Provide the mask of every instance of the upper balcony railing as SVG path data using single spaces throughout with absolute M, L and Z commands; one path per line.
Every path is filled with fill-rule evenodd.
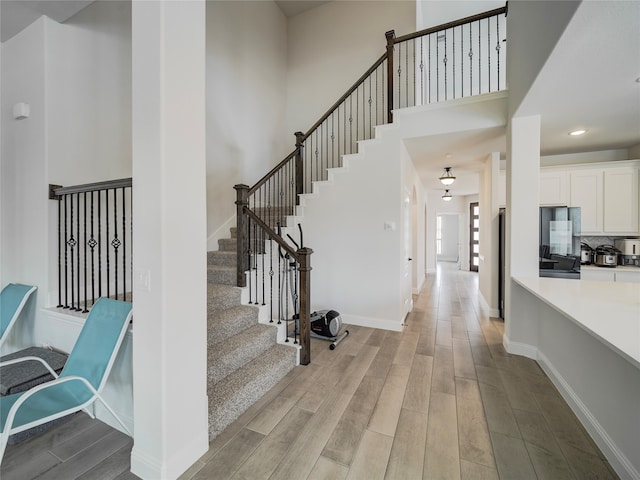
M 97 299 L 102 296 L 131 301 L 132 273 L 132 178 L 66 187 L 50 185 L 50 199 L 57 201 L 58 289 L 58 307 L 80 312 L 87 312 Z

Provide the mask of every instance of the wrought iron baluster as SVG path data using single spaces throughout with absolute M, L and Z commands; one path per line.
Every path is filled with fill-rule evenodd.
M 123 300 L 126 301 L 127 300 L 126 295 L 126 198 L 125 189 L 123 186 L 122 191 L 122 266 L 123 288 Z
M 461 53 L 461 76 L 460 74 L 461 82 L 461 96 L 464 97 L 464 85 L 465 81 L 464 74 L 464 35 L 464 26 L 465 25 L 461 26 L 461 49 L 460 47 Z
M 440 101 L 439 92 L 439 86 L 440 82 L 439 71 L 439 64 L 440 60 L 439 53 L 439 39 L 436 33 L 436 101 Z
M 64 218 L 65 216 L 64 225 L 64 243 L 65 247 L 64 254 L 64 265 L 65 275 L 64 273 L 65 281 L 65 299 L 64 308 L 66 309 L 70 308 L 68 301 L 68 246 L 68 229 L 67 231 L 68 223 L 68 210 L 67 201 L 68 195 L 64 194 Z
M 455 28 L 452 28 L 452 94 L 452 98 L 456 99 L 456 78 L 455 71 L 456 73 L 455 51 Z
M 491 39 L 491 35 L 490 20 L 491 19 L 487 18 L 487 44 L 488 66 L 488 92 L 491 92 Z
M 114 238 L 111 243 L 111 244 L 114 249 L 114 297 L 117 301 L 118 297 L 118 250 L 121 244 L 121 242 L 118 237 L 117 206 L 117 192 L 115 188 L 113 190 L 114 203 L 113 201 Z
M 73 193 L 70 196 L 70 208 L 71 206 L 70 215 L 71 220 L 70 229 L 71 235 L 68 241 L 68 244 L 70 248 L 71 268 L 71 304 L 69 308 L 74 311 L 75 307 L 75 279 L 74 248 L 76 244 L 76 241 L 74 237 L 74 214 L 73 197 Z
M 110 253 L 108 243 L 105 245 L 106 253 L 106 296 L 110 298 Z M 106 223 L 105 227 L 106 231 L 106 241 L 109 242 L 110 235 L 109 228 L 109 191 L 105 189 L 105 219 Z
M 431 61 L 431 41 L 432 35 L 428 35 L 428 81 L 427 83 L 429 95 L 428 93 L 428 102 L 431 103 L 432 94 L 431 81 L 432 76 L 431 73 L 432 64 Z
M 88 243 L 90 248 L 91 254 L 91 284 L 92 300 L 91 305 L 95 304 L 95 263 L 94 250 L 97 243 L 94 237 L 94 192 L 91 192 L 91 209 L 90 214 L 91 222 L 90 235 L 90 239 Z
M 75 308 L 76 311 L 81 311 L 80 304 L 81 300 L 80 275 L 80 250 L 81 252 L 80 244 L 81 240 L 80 235 L 80 193 L 76 193 L 76 247 L 77 245 L 76 254 L 76 276 L 76 280 L 77 304 Z
M 62 262 L 61 258 L 62 244 L 62 197 L 58 195 L 57 199 L 58 205 L 58 303 L 57 307 L 59 308 L 63 307 L 62 300 Z M 66 292 L 66 286 L 65 289 Z
M 482 90 L 481 83 L 482 78 L 481 57 L 482 59 L 481 50 L 481 22 L 480 20 L 476 23 L 478 23 L 478 94 L 482 94 Z
M 447 47 L 447 32 L 445 29 L 444 38 L 444 55 L 443 59 L 444 71 L 444 99 L 448 101 L 448 89 L 447 66 L 448 56 Z
M 83 244 L 84 252 L 83 258 L 84 266 L 84 306 L 83 313 L 88 312 L 87 303 L 88 305 L 87 278 L 87 192 L 83 192 L 84 214 L 84 240 Z
M 98 221 L 98 278 L 98 297 L 102 297 L 102 235 L 102 231 L 101 202 L 102 192 L 98 190 L 97 195 L 98 202 L 97 205 L 98 211 L 97 215 Z
M 497 63 L 497 90 L 500 91 L 500 48 L 501 50 L 500 43 L 500 35 L 499 20 L 499 16 L 496 16 L 496 41 Z
M 468 55 L 469 59 L 469 76 L 470 74 L 469 80 L 470 90 L 469 95 L 473 95 L 473 50 L 472 29 L 473 23 L 469 23 L 469 51 Z

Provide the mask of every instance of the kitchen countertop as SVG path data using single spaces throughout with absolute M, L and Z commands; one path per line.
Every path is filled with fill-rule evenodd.
M 632 271 L 640 272 L 640 266 L 624 266 L 618 265 L 615 267 L 602 267 L 594 265 L 581 265 L 579 269 L 588 269 L 608 271 L 608 270 L 615 271 L 619 270 Z
M 640 368 L 640 284 L 630 283 L 565 279 L 559 278 L 513 277 L 514 281 L 531 293 L 567 317 L 631 362 L 635 367 Z M 623 267 L 619 266 L 615 269 L 633 269 L 640 270 L 638 267 Z M 605 268 L 592 266 L 585 266 L 591 268 Z

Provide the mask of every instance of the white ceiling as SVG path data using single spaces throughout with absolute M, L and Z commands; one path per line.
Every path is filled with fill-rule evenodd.
M 58 22 L 62 23 L 93 2 L 93 0 L 0 0 L 0 41 L 4 42 L 18 33 L 33 22 L 42 15 L 46 15 Z

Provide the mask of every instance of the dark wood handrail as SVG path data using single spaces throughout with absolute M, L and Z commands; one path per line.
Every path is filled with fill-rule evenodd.
M 399 43 L 431 34 L 469 23 L 498 15 L 507 13 L 507 6 L 474 15 L 450 22 L 446 23 L 402 36 L 395 39 L 394 43 Z
M 301 140 L 304 141 L 332 114 L 334 110 L 356 90 L 366 78 L 378 68 L 388 56 L 384 53 L 353 85 L 352 87 L 348 89 L 346 93 L 336 101 L 322 117 L 305 133 Z
M 258 189 L 268 181 L 271 176 L 272 176 L 279 170 L 289 161 L 294 157 L 298 150 L 297 148 L 287 156 L 287 157 L 274 167 L 264 176 L 252 187 L 248 191 L 248 195 L 255 193 Z
M 251 210 L 249 208 L 245 207 L 244 211 L 254 222 L 258 224 L 263 231 L 274 240 L 289 254 L 299 263 L 301 262 L 297 253 L 285 240 L 263 221 Z
M 59 196 L 67 194 L 79 193 L 103 190 L 116 188 L 131 187 L 132 185 L 132 178 L 125 178 L 123 179 L 119 179 L 79 185 L 66 187 L 55 188 L 53 192 L 55 196 Z

